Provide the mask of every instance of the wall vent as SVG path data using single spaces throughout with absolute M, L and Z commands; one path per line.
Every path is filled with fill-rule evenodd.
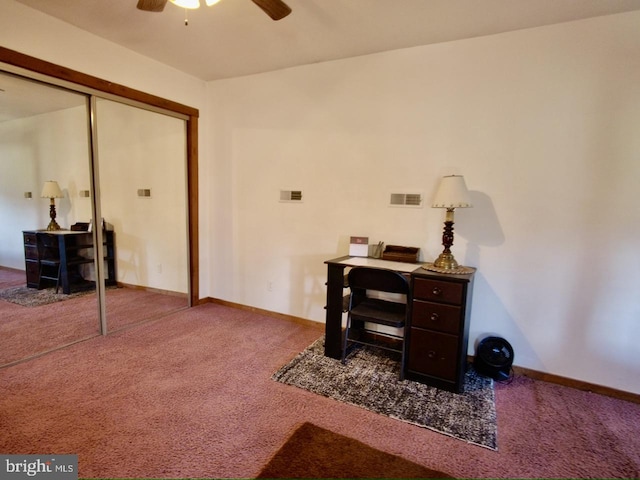
M 303 195 L 301 190 L 280 190 L 280 202 L 302 202 Z
M 390 198 L 390 205 L 393 206 L 418 207 L 422 207 L 422 194 L 418 193 L 391 193 Z

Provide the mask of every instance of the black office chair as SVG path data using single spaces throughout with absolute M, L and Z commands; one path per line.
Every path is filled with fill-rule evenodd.
M 38 233 L 36 235 L 36 243 L 37 247 L 39 264 L 40 264 L 38 282 L 38 290 L 42 289 L 46 280 L 51 280 L 56 282 L 56 288 L 55 293 L 58 293 L 61 271 L 61 263 L 58 248 L 52 244 L 51 238 L 52 237 Z
M 404 380 L 405 355 L 404 336 L 404 328 L 407 317 L 407 304 L 373 297 L 369 294 L 373 291 L 408 295 L 409 291 L 408 280 L 400 273 L 390 270 L 366 267 L 354 267 L 348 274 L 348 283 L 350 291 L 346 330 L 344 339 L 342 355 L 342 363 L 345 364 L 349 342 L 377 347 L 401 353 L 400 380 Z M 361 333 L 369 332 L 383 337 L 399 340 L 401 345 L 398 349 L 390 343 L 372 342 L 363 338 L 353 339 L 349 337 L 354 322 L 358 322 Z M 378 331 L 368 330 L 364 322 L 377 324 L 395 328 L 403 328 L 402 336 Z

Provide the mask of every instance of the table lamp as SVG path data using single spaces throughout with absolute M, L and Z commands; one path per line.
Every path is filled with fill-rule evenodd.
M 56 215 L 55 198 L 64 198 L 63 194 L 57 182 L 55 181 L 45 181 L 41 194 L 42 198 L 50 198 L 50 222 L 46 229 L 48 231 L 61 230 L 61 227 L 57 224 L 56 220 Z
M 463 176 L 455 175 L 442 177 L 432 204 L 432 208 L 446 208 L 443 237 L 442 238 L 442 243 L 445 248 L 433 264 L 427 264 L 424 268 L 442 273 L 467 273 L 472 270 L 466 267 L 459 266 L 450 250 L 454 240 L 453 228 L 455 208 L 465 208 L 472 207 L 469 194 Z

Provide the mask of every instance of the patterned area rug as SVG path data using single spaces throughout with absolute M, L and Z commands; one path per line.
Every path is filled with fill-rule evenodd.
M 409 380 L 399 381 L 399 354 L 365 346 L 357 349 L 348 357 L 346 366 L 338 360 L 324 356 L 324 337 L 321 337 L 273 375 L 274 380 L 344 402 L 365 408 L 374 412 L 439 432 L 482 447 L 497 450 L 497 431 L 494 387 L 492 379 L 479 376 L 471 367 L 466 375 L 464 393 L 460 394 L 452 393 Z
M 66 300 L 94 293 L 95 289 L 92 284 L 90 287 L 82 287 L 68 294 L 64 294 L 60 288 L 56 295 L 55 288 L 47 288 L 40 290 L 24 286 L 8 288 L 0 291 L 0 299 L 26 307 L 36 307 Z

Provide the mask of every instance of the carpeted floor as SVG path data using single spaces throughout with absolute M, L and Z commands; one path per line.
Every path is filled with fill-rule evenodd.
M 25 272 L 0 267 L 0 297 L 0 366 L 15 363 L 40 354 L 100 335 L 97 301 L 94 290 L 67 295 L 61 293 L 55 294 L 54 289 L 37 290 L 25 287 Z M 155 318 L 186 307 L 186 298 L 130 288 L 119 288 L 109 285 L 106 292 L 106 306 L 109 331 L 113 331 Z
M 399 354 L 366 346 L 356 349 L 348 358 L 345 366 L 338 360 L 324 356 L 324 337 L 321 337 L 273 375 L 274 380 L 373 411 L 400 420 L 445 434 L 470 443 L 496 450 L 497 446 L 496 416 L 493 383 L 491 379 L 477 375 L 471 367 L 467 372 L 464 393 L 458 395 L 410 380 L 399 381 Z
M 377 450 L 364 443 L 322 428 L 307 422 L 302 425 L 293 433 L 259 474 L 257 478 L 396 478 L 453 478 L 443 472 L 432 470 L 398 456 Z
M 640 405 L 517 376 L 510 385 L 495 385 L 496 408 L 498 415 L 499 451 L 482 448 L 401 421 L 271 380 L 271 375 L 322 334 L 322 325 L 302 324 L 210 303 L 174 313 L 161 319 L 59 350 L 31 361 L 0 369 L 0 452 L 7 454 L 73 453 L 79 456 L 79 478 L 255 478 L 301 423 L 307 422 L 422 466 L 460 478 L 636 478 L 640 476 Z

